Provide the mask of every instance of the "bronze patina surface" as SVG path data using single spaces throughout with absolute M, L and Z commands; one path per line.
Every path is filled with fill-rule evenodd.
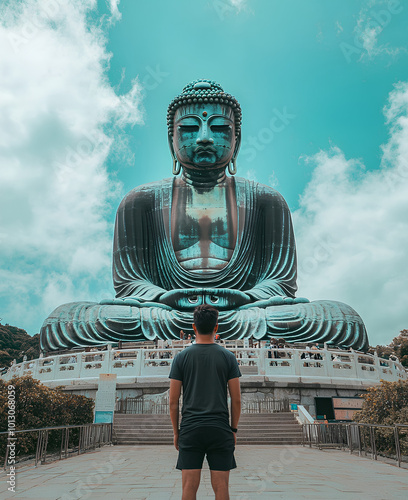
M 241 109 L 236 99 L 211 80 L 197 80 L 187 85 L 168 107 L 168 138 L 173 161 L 173 177 L 137 187 L 124 197 L 117 212 L 113 256 L 113 276 L 116 298 L 99 303 L 81 302 L 61 305 L 47 318 L 41 330 L 41 349 L 49 350 L 119 341 L 154 339 L 179 339 L 180 330 L 192 334 L 193 308 L 202 303 L 212 304 L 220 310 L 219 333 L 223 339 L 234 339 L 252 336 L 257 339 L 279 337 L 291 342 L 321 342 L 364 350 L 369 346 L 363 320 L 349 305 L 332 301 L 313 301 L 296 297 L 296 247 L 290 211 L 283 197 L 270 187 L 235 176 L 237 157 L 241 140 Z

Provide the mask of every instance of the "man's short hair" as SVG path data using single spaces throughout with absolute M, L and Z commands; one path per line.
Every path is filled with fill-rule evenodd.
M 198 306 L 194 309 L 194 323 L 196 327 L 199 334 L 212 334 L 217 324 L 219 314 L 217 309 L 210 305 L 205 304 Z

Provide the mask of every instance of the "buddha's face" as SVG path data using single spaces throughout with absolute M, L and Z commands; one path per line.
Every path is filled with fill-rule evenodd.
M 174 118 L 174 128 L 173 143 L 174 151 L 179 162 L 184 167 L 203 170 L 209 170 L 225 168 L 232 158 L 236 144 L 234 116 L 233 111 L 229 106 L 213 103 L 197 103 L 180 107 L 176 112 Z

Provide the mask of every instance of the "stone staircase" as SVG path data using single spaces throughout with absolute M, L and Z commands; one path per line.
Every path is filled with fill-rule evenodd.
M 237 445 L 297 445 L 302 443 L 302 427 L 291 412 L 280 412 L 279 413 L 251 414 L 243 414 L 240 419 L 237 440 Z M 114 414 L 114 443 L 124 445 L 146 445 L 173 444 L 173 434 L 169 415 L 139 414 Z

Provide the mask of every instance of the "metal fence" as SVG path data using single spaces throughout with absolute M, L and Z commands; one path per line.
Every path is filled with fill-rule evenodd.
M 27 460 L 34 459 L 36 467 L 39 463 L 44 464 L 48 458 L 54 460 L 67 458 L 71 455 L 84 453 L 87 451 L 112 443 L 112 424 L 102 423 L 104 424 L 95 424 L 60 426 L 14 431 L 14 438 L 8 437 L 8 432 L 0 432 L 0 436 L 2 442 L 1 449 L 1 456 L 4 456 L 4 463 L 3 468 L 7 470 L 10 448 L 9 444 L 15 444 L 18 451 L 19 440 L 25 442 L 25 447 L 29 449 L 32 443 L 35 449 L 35 456 L 28 454 L 21 454 L 16 457 L 16 462 Z
M 121 414 L 169 414 L 169 403 L 167 398 L 161 402 L 157 402 L 141 397 L 127 397 L 116 402 L 115 412 Z M 280 399 L 266 398 L 258 401 L 243 401 L 242 406 L 242 414 L 257 414 L 264 413 L 287 412 L 289 411 L 289 403 L 288 399 Z
M 169 404 L 168 400 L 159 403 L 154 401 L 148 400 L 142 397 L 137 398 L 135 397 L 127 397 L 116 402 L 115 413 L 124 414 L 169 414 Z
M 380 457 L 395 460 L 400 468 L 402 463 L 408 463 L 408 424 L 397 424 L 391 426 L 376 424 L 350 423 L 315 423 L 313 424 L 303 424 L 303 445 L 315 446 L 320 449 L 327 448 L 336 448 L 347 450 L 351 453 L 357 453 L 361 456 L 370 456 L 374 461 Z
M 257 414 L 266 413 L 285 412 L 289 412 L 289 403 L 288 399 L 283 399 L 279 400 L 271 398 L 266 398 L 261 400 L 255 401 L 243 402 L 242 407 L 241 414 Z

